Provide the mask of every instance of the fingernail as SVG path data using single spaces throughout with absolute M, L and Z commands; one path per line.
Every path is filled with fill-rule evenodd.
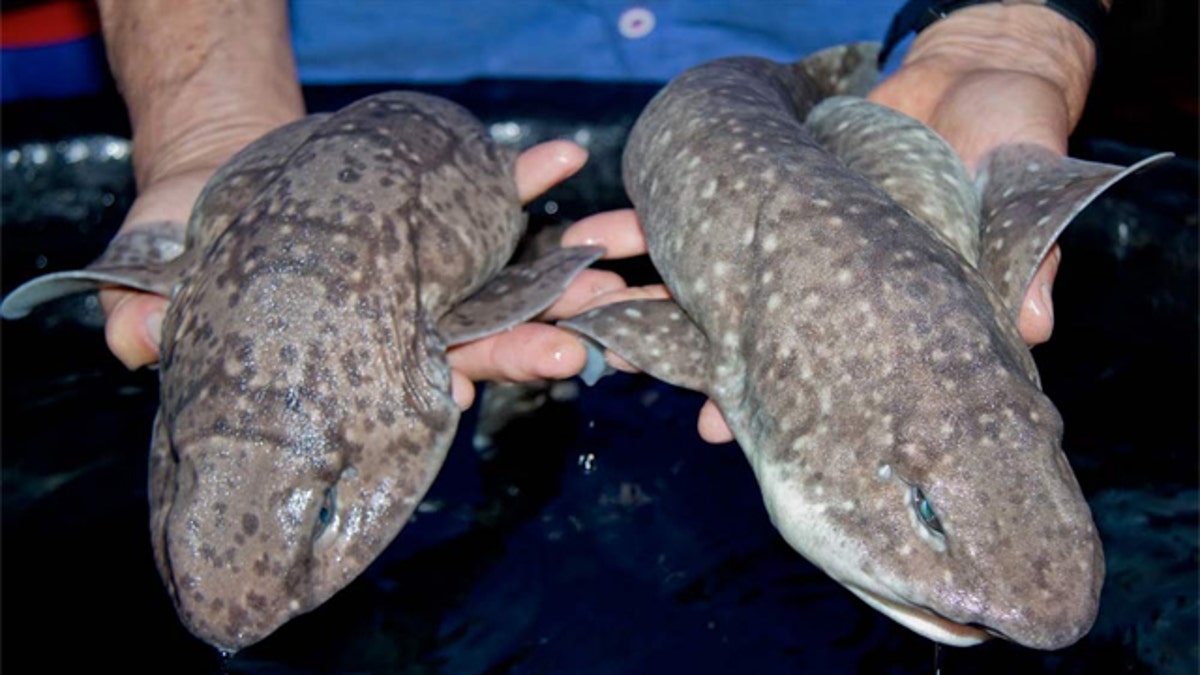
M 465 385 L 456 386 L 452 383 L 451 390 L 451 395 L 457 407 L 464 412 L 471 407 L 475 394 L 474 388 L 469 381 L 465 381 Z
M 155 312 L 146 317 L 145 328 L 150 339 L 156 349 L 160 348 L 161 342 L 161 335 L 163 320 L 163 313 L 159 312 Z
M 1040 302 L 1035 298 L 1031 297 L 1026 300 L 1026 306 L 1035 316 L 1039 317 L 1043 314 Z
M 1052 292 L 1050 284 L 1044 282 L 1040 285 L 1039 294 L 1046 311 L 1050 318 L 1053 319 L 1053 305 L 1051 295 Z

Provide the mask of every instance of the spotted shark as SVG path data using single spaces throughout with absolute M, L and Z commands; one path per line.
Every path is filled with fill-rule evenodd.
M 149 475 L 151 534 L 157 566 L 183 623 L 196 636 L 229 653 L 259 641 L 294 616 L 314 609 L 360 574 L 397 535 L 436 476 L 456 430 L 460 412 L 451 397 L 447 347 L 507 329 L 547 308 L 575 275 L 604 252 L 596 247 L 559 248 L 530 263 L 505 267 L 526 227 L 513 173 L 515 154 L 494 144 L 480 123 L 456 103 L 418 93 L 394 92 L 368 97 L 332 114 L 312 116 L 267 134 L 232 159 L 206 185 L 186 226 L 166 222 L 119 234 L 101 257 L 85 270 L 48 274 L 13 291 L 0 308 L 7 319 L 25 315 L 33 306 L 64 294 L 120 284 L 171 298 L 161 334 L 160 406 L 154 426 Z
M 1103 551 L 1089 508 L 1061 447 L 1062 418 L 1041 390 L 1036 366 L 1015 325 L 1027 285 L 1058 234 L 1087 203 L 1112 183 L 1167 156 L 1156 156 L 1129 168 L 1077 161 L 1031 145 L 1000 146 L 983 161 L 974 182 L 945 140 L 917 121 L 860 98 L 876 79 L 874 44 L 832 47 L 791 65 L 755 58 L 724 58 L 685 71 L 656 95 L 635 124 L 623 156 L 624 183 L 643 226 L 650 255 L 673 297 L 607 305 L 563 322 L 654 377 L 708 395 L 718 405 L 752 467 L 773 524 L 791 546 L 868 604 L 915 632 L 945 644 L 967 646 L 997 635 L 1034 649 L 1058 649 L 1079 640 L 1094 622 L 1104 575 Z

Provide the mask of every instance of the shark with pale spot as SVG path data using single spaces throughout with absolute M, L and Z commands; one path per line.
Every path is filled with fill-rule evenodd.
M 596 247 L 559 248 L 532 262 L 505 267 L 526 227 L 513 172 L 515 153 L 494 144 L 476 118 L 450 101 L 417 93 L 394 92 L 369 97 L 331 115 L 314 115 L 263 136 L 232 159 L 207 183 L 186 226 L 162 222 L 121 233 L 88 269 L 47 275 L 14 290 L 0 308 L 6 319 L 23 316 L 40 303 L 70 293 L 117 285 L 161 294 L 171 299 L 162 332 L 161 403 L 154 429 L 150 461 L 151 536 L 158 568 L 185 626 L 198 637 L 229 653 L 261 640 L 295 615 L 314 609 L 360 574 L 397 535 L 435 478 L 456 430 L 460 412 L 451 397 L 446 347 L 496 333 L 535 316 L 555 300 L 573 277 L 604 252 Z
M 753 469 L 773 523 L 789 544 L 864 601 L 919 634 L 952 645 L 975 645 L 993 634 L 1038 649 L 1059 649 L 1083 637 L 1095 620 L 1104 573 L 1103 553 L 1091 513 L 1062 450 L 1062 418 L 1042 391 L 1034 362 L 1016 327 L 1021 301 L 1040 261 L 1065 225 L 1096 195 L 1126 175 L 1165 158 L 1157 155 L 1129 168 L 1076 161 L 1028 144 L 999 147 L 983 160 L 974 183 L 944 139 L 911 118 L 859 98 L 875 80 L 875 45 L 833 47 L 790 66 L 756 58 L 722 59 L 688 70 L 659 93 L 636 122 L 624 154 L 624 182 L 644 228 L 650 255 L 674 299 L 627 302 L 598 308 L 563 323 L 659 379 L 707 394 L 717 403 Z

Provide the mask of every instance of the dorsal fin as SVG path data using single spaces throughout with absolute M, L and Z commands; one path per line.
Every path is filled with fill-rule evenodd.
M 1045 147 L 1029 144 L 1012 144 L 998 147 L 981 160 L 976 185 L 982 196 L 984 219 L 981 238 L 980 270 L 1000 295 L 1013 320 L 1017 319 L 1026 290 L 1040 262 L 1065 227 L 1093 200 L 1111 186 L 1127 176 L 1170 158 L 1170 153 L 1154 155 L 1129 167 L 1090 162 L 1063 157 Z
M 978 262 L 979 240 L 980 201 L 969 175 L 954 151 L 944 139 L 919 121 L 891 109 L 860 98 L 841 96 L 824 100 L 809 113 L 805 127 L 819 143 L 857 172 L 861 173 L 919 221 L 927 225 L 974 266 Z

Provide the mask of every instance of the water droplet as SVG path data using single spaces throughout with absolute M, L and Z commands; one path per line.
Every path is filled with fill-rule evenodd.
M 595 470 L 596 457 L 593 453 L 589 452 L 578 455 L 577 463 L 585 475 L 593 473 Z

